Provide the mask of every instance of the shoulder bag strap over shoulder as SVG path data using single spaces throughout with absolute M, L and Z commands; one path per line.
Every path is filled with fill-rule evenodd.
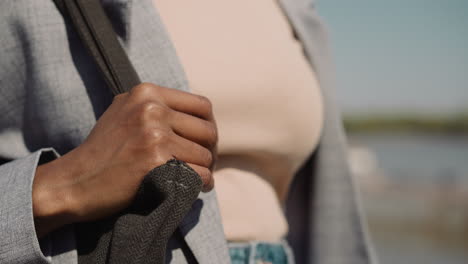
M 86 47 L 100 70 L 104 79 L 114 95 L 126 92 L 136 85 L 140 83 L 139 77 L 121 45 L 113 28 L 99 0 L 54 0 L 56 4 L 65 16 L 69 18 L 83 43 Z

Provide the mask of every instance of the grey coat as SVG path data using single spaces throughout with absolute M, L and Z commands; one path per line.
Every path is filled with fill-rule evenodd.
M 71 27 L 67 25 L 51 0 L 2 0 L 0 4 L 0 159 L 4 164 L 0 166 L 0 263 L 77 263 L 73 226 L 67 226 L 38 241 L 35 231 L 32 212 L 31 189 L 36 166 L 56 158 L 76 147 L 85 139 L 99 117 L 110 103 L 112 99 L 96 68 Z M 323 26 L 317 16 L 313 0 L 279 0 L 280 4 L 291 23 L 292 31 L 302 43 L 312 68 L 316 71 L 322 88 L 326 107 L 324 129 L 319 147 L 296 176 L 287 205 L 287 214 L 291 230 L 288 238 L 293 246 L 299 263 L 339 264 L 343 263 L 360 264 L 370 263 L 372 259 L 355 194 L 355 188 L 348 168 L 345 150 L 345 141 L 333 94 L 333 69 L 331 65 L 326 34 Z M 182 90 L 189 90 L 186 77 L 169 38 L 150 0 L 103 0 L 106 9 L 122 42 L 142 81 Z M 182 222 L 180 229 L 188 247 L 176 239 L 171 240 L 168 250 L 168 260 L 172 263 L 186 263 L 182 248 L 191 251 L 199 263 L 229 263 L 229 257 L 218 210 L 215 191 L 202 195 Z

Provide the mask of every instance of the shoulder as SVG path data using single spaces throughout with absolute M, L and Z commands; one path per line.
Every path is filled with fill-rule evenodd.
M 33 44 L 28 42 L 34 42 L 34 35 L 43 35 L 47 33 L 53 33 L 47 31 L 53 30 L 53 26 L 59 24 L 63 24 L 63 19 L 52 0 L 17 0 L 11 1 L 0 1 L 0 52 L 2 56 L 12 52 L 12 49 L 18 48 L 17 45 L 23 45 L 22 49 L 28 44 Z
M 8 101 L 20 100 L 21 96 L 19 87 L 24 87 L 29 77 L 27 75 L 32 73 L 33 62 L 41 63 L 38 59 L 47 47 L 56 45 L 53 43 L 56 38 L 65 34 L 65 27 L 63 19 L 52 0 L 0 0 L 0 93 L 4 95 L 0 100 L 0 105 L 8 105 Z

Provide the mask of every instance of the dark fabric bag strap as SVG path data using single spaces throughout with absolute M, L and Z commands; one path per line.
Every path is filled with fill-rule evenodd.
M 115 95 L 128 91 L 133 87 L 141 82 L 133 66 L 128 58 L 126 53 L 118 40 L 117 36 L 99 0 L 54 0 L 57 6 L 65 17 L 70 19 L 81 40 L 88 50 L 100 70 L 105 81 L 112 92 Z

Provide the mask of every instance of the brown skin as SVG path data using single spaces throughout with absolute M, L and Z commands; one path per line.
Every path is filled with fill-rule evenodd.
M 204 97 L 176 90 L 145 83 L 134 87 L 130 92 L 116 96 L 112 104 L 97 122 L 90 134 L 82 144 L 65 155 L 51 162 L 41 165 L 37 169 L 33 185 L 33 212 L 38 236 L 40 237 L 60 227 L 71 223 L 95 220 L 108 216 L 125 208 L 131 203 L 144 176 L 152 169 L 165 163 L 170 159 L 175 158 L 186 162 L 201 176 L 205 192 L 211 190 L 214 184 L 212 173 L 212 169 L 216 155 L 217 129 L 213 116 L 211 103 Z

